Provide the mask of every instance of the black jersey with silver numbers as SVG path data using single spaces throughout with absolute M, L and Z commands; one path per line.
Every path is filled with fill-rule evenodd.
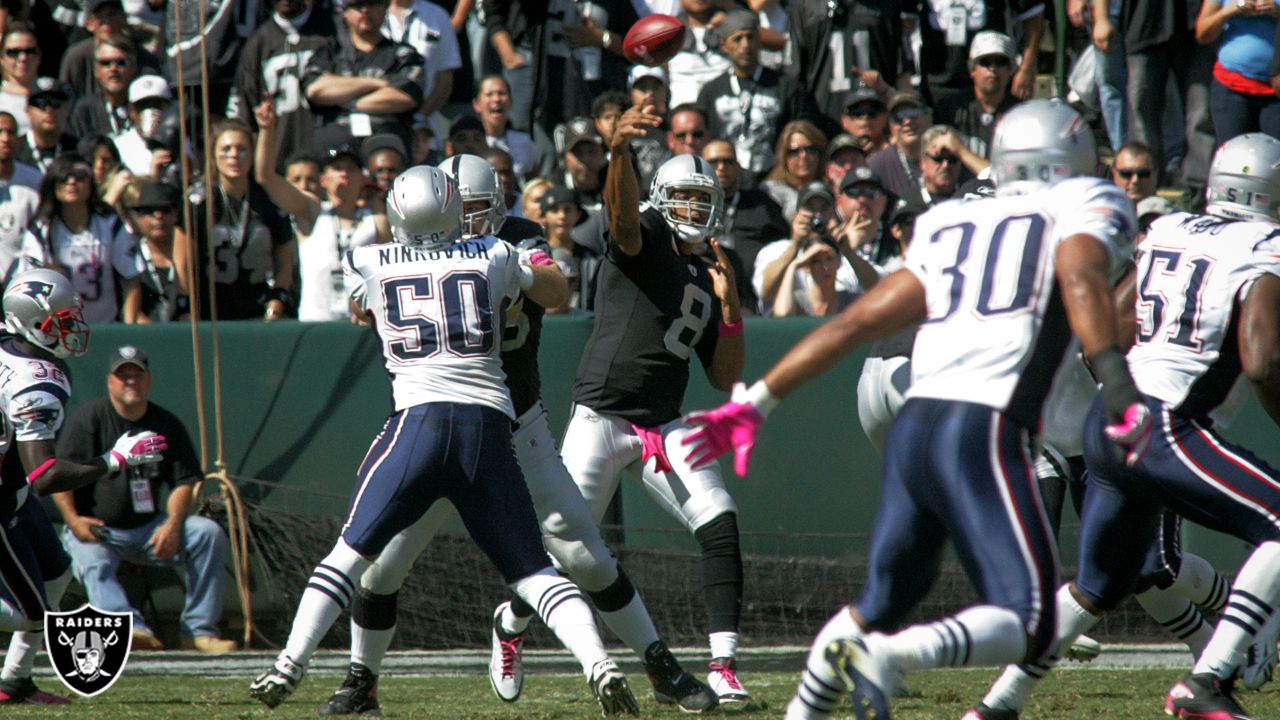
M 540 398 L 540 376 L 538 362 L 540 339 L 545 309 L 522 294 L 516 302 L 520 310 L 513 320 L 509 321 L 504 330 L 501 356 L 503 368 L 517 418 L 530 409 Z M 520 250 L 540 249 L 549 253 L 541 226 L 529 219 L 508 217 L 497 234 L 498 238 L 506 241 Z
M 276 208 L 260 185 L 251 181 L 246 197 L 239 200 L 223 193 L 215 182 L 212 192 L 214 212 L 214 265 L 198 274 L 201 319 L 209 319 L 208 279 L 211 275 L 217 287 L 216 297 L 218 318 L 222 320 L 249 319 L 260 317 L 264 312 L 268 294 L 274 282 L 275 248 L 294 240 L 287 218 Z M 210 199 L 202 186 L 195 194 L 205 196 L 199 203 L 193 203 L 193 221 L 200 263 L 208 256 L 208 233 L 204 214 Z
M 679 254 L 674 237 L 660 213 L 646 204 L 641 207 L 642 250 L 634 257 L 625 255 L 611 242 L 598 271 L 594 327 L 582 356 L 573 393 L 574 402 L 642 426 L 655 427 L 678 417 L 689 377 L 689 359 L 695 350 L 704 368 L 711 364 L 718 336 L 719 303 L 706 262 L 700 258 Z

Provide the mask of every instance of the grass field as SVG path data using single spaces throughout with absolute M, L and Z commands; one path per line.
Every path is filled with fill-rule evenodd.
M 337 676 L 309 677 L 290 700 L 272 712 L 247 697 L 248 678 L 215 679 L 183 676 L 124 677 L 104 695 L 91 699 L 77 699 L 71 707 L 5 707 L 2 717 L 170 720 L 236 718 L 315 718 L 316 708 L 341 681 Z M 504 705 L 493 696 L 483 675 L 388 678 L 380 685 L 385 717 L 442 720 L 584 720 L 601 717 L 581 677 L 565 675 L 538 675 L 528 677 L 523 698 L 516 704 Z M 1163 695 L 1180 674 L 1171 670 L 1110 670 L 1066 669 L 1046 681 L 1023 716 L 1024 720 L 1122 720 L 1163 717 Z M 912 692 L 896 704 L 894 717 L 900 720 L 957 720 L 969 706 L 979 700 L 996 672 L 992 670 L 945 670 L 910 676 Z M 718 715 L 747 719 L 780 718 L 797 680 L 794 673 L 764 672 L 743 676 L 756 701 L 756 709 Z M 1259 718 L 1280 718 L 1280 691 L 1248 694 L 1241 701 Z M 642 717 L 688 717 L 673 708 L 657 705 L 647 694 L 647 681 L 633 672 L 633 689 L 646 691 L 641 698 Z M 56 680 L 46 679 L 41 686 L 52 691 L 60 686 Z

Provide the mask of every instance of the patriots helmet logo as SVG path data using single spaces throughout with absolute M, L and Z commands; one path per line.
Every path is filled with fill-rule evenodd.
M 25 280 L 11 287 L 8 292 L 15 294 L 23 294 L 30 297 L 42 308 L 47 310 L 50 306 L 50 299 L 54 290 L 54 286 L 49 283 L 33 280 Z

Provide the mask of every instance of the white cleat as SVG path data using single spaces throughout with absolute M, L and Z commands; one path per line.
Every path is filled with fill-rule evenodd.
M 1239 676 L 1240 684 L 1243 689 L 1253 691 L 1259 689 L 1272 679 L 1277 665 L 1277 644 L 1276 635 L 1280 616 L 1280 612 L 1275 612 L 1258 631 L 1247 651 L 1245 662 L 1240 669 Z
M 833 641 L 827 648 L 826 655 L 829 662 L 850 689 L 854 715 L 859 720 L 891 720 L 890 695 L 898 669 L 888 658 L 877 654 L 871 648 L 873 636 Z
M 1101 654 L 1102 648 L 1101 644 L 1097 640 L 1085 635 L 1079 635 L 1072 643 L 1063 654 L 1064 658 L 1070 660 L 1080 662 L 1090 662 L 1095 659 Z
M 624 714 L 639 716 L 640 712 L 638 703 L 632 692 L 624 675 L 613 660 L 607 658 L 598 662 L 593 666 L 589 683 L 593 695 L 600 704 L 603 715 L 607 717 Z
M 731 710 L 744 708 L 751 700 L 750 696 L 741 683 L 736 673 L 736 664 L 734 658 L 725 657 L 712 660 L 709 664 L 709 671 L 707 679 L 707 684 L 717 696 L 719 706 L 727 710 Z
M 250 686 L 249 692 L 252 697 L 270 708 L 275 708 L 294 692 L 302 680 L 306 669 L 282 653 L 271 669 L 258 676 Z
M 492 689 L 500 700 L 510 703 L 515 702 L 522 692 L 524 676 L 522 653 L 524 638 L 523 634 L 515 635 L 504 632 L 501 627 L 501 616 L 510 603 L 506 601 L 497 607 L 494 616 L 491 635 L 491 658 L 489 666 L 489 677 Z

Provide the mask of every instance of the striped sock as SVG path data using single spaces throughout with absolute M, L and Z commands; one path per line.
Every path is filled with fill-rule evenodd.
M 1198 659 L 1193 672 L 1208 672 L 1224 680 L 1230 678 L 1243 661 L 1248 647 L 1259 630 L 1276 610 L 1275 604 L 1280 594 L 1280 542 L 1268 541 L 1258 546 L 1246 561 L 1236 579 L 1229 599 L 1212 638 Z
M 308 582 L 298 607 L 284 653 L 299 665 L 305 668 L 320 641 L 343 610 L 347 608 L 360 577 L 371 563 L 340 539 L 328 556 L 318 564 Z
M 557 574 L 549 567 L 542 571 L 512 583 L 511 589 L 534 608 L 547 626 L 580 663 L 587 678 L 591 679 L 591 672 L 596 663 L 608 658 L 591 611 L 577 585 Z

